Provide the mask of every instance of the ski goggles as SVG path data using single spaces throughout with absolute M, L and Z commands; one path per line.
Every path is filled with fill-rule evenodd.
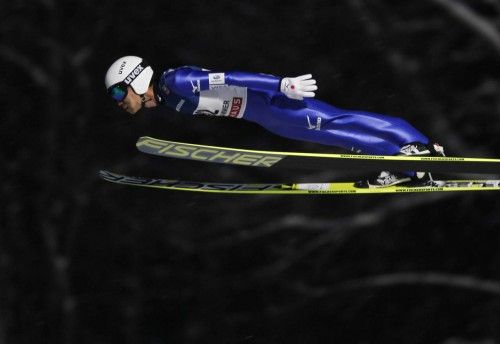
M 115 84 L 108 88 L 108 94 L 117 102 L 121 102 L 127 97 L 128 93 L 128 87 L 132 82 L 136 78 L 150 65 L 143 60 L 140 64 L 135 67 L 130 74 L 126 77 L 124 81 Z
M 118 83 L 120 84 L 116 84 L 110 87 L 108 90 L 109 95 L 117 102 L 119 102 L 123 101 L 126 97 L 128 93 L 128 85 L 123 82 Z

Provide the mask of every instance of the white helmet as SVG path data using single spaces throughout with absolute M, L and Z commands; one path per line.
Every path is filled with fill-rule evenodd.
M 105 78 L 105 85 L 109 93 L 117 100 L 123 100 L 116 98 L 113 89 L 116 86 L 127 89 L 125 88 L 130 85 L 135 92 L 139 95 L 145 94 L 151 82 L 153 74 L 153 70 L 142 58 L 135 56 L 124 56 L 115 61 L 108 69 Z

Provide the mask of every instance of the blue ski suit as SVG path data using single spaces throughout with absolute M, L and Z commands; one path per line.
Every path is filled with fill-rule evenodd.
M 339 147 L 359 153 L 378 155 L 394 155 L 399 153 L 401 146 L 414 142 L 428 144 L 429 139 L 404 120 L 394 117 L 363 111 L 343 110 L 313 98 L 305 98 L 301 100 L 290 99 L 280 92 L 281 78 L 272 75 L 241 72 L 215 72 L 191 66 L 185 66 L 163 72 L 155 86 L 157 99 L 162 104 L 166 105 L 179 112 L 197 115 L 224 116 L 243 119 L 257 123 L 275 134 L 289 138 Z

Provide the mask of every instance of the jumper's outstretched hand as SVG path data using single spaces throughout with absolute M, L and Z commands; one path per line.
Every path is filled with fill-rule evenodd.
M 313 97 L 316 95 L 313 91 L 317 90 L 316 80 L 312 78 L 312 74 L 308 74 L 300 76 L 293 78 L 287 77 L 282 79 L 280 86 L 280 91 L 285 94 L 288 98 L 301 100 L 305 97 Z

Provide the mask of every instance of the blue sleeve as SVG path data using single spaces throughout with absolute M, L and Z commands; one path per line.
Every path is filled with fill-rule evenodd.
M 195 67 L 181 67 L 164 74 L 164 84 L 174 92 L 182 96 L 191 96 L 202 91 L 230 85 L 244 87 L 251 89 L 264 91 L 279 92 L 280 78 L 272 75 L 232 71 L 233 72 L 215 72 L 199 69 Z

